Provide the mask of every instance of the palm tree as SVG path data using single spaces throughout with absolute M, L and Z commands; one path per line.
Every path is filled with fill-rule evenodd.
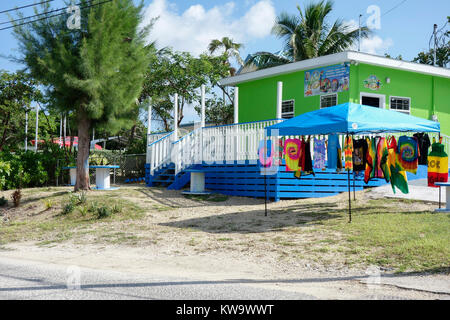
M 244 62 L 240 56 L 239 49 L 243 47 L 243 45 L 242 44 L 233 42 L 233 40 L 227 37 L 223 37 L 222 40 L 215 39 L 211 41 L 208 47 L 209 52 L 212 54 L 218 50 L 223 49 L 224 53 L 227 57 L 228 59 L 230 58 L 235 58 L 239 65 L 243 66 Z M 234 76 L 235 70 L 235 69 L 231 67 L 230 68 L 230 74 Z M 228 60 L 228 64 L 230 65 L 230 63 Z
M 297 5 L 298 15 L 290 14 L 283 12 L 277 17 L 275 24 L 272 29 L 272 34 L 283 40 L 284 45 L 282 54 L 275 54 L 268 52 L 259 52 L 252 55 L 246 60 L 244 70 L 248 72 L 250 70 L 267 68 L 292 62 L 304 60 L 335 53 L 341 52 L 351 47 L 354 42 L 358 40 L 359 33 L 359 29 L 350 26 L 339 19 L 332 24 L 328 24 L 326 19 L 332 10 L 333 6 L 333 2 L 323 0 L 317 3 L 313 3 L 306 5 L 304 13 L 299 5 Z M 370 32 L 367 27 L 361 27 L 361 38 L 367 38 Z

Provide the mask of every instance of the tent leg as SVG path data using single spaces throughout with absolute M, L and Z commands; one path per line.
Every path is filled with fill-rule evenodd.
M 264 177 L 265 193 L 265 215 L 267 218 L 267 188 L 266 177 L 266 173 L 265 171 Z
M 348 205 L 349 212 L 349 223 L 351 223 L 351 194 L 350 177 L 350 171 L 348 171 L 348 188 L 349 204 L 348 202 L 349 206 Z
M 356 185 L 355 187 L 356 174 L 357 173 L 353 172 L 353 189 L 354 201 L 356 201 L 356 191 L 355 193 Z

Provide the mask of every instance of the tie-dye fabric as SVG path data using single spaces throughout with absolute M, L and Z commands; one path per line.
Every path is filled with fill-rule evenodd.
M 326 151 L 325 140 L 318 139 L 314 138 L 314 168 L 317 169 L 324 169 L 326 165 Z
M 404 136 L 400 136 L 398 143 L 398 148 L 399 160 L 400 164 L 404 170 L 415 174 L 417 173 L 419 155 L 418 142 L 416 138 L 412 137 Z

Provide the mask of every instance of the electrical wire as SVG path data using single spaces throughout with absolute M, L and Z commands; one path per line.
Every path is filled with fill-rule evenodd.
M 43 1 L 39 3 L 32 4 L 19 7 L 2 11 L 0 11 L 0 14 L 9 12 L 14 11 L 21 9 L 30 7 L 42 4 L 48 3 L 56 0 L 46 0 L 44 1 Z
M 32 16 L 28 16 L 23 18 L 14 19 L 13 21 L 8 21 L 0 22 L 0 25 L 11 23 L 12 23 L 29 19 L 40 16 L 49 14 L 50 13 L 57 12 L 63 10 L 64 10 L 70 7 L 71 6 L 69 6 L 57 9 L 55 9 L 50 11 L 37 14 Z M 81 3 L 77 4 L 75 5 L 77 6 L 81 5 L 79 4 Z
M 65 12 L 57 14 L 48 16 L 42 18 L 29 21 L 15 25 L 2 28 L 0 28 L 0 31 L 9 29 L 36 22 L 50 18 L 68 14 Z M 94 4 L 89 5 L 82 7 L 80 7 L 80 9 L 84 9 L 100 5 L 113 1 L 114 0 L 105 0 L 105 1 Z M 10 22 L 13 23 L 16 21 L 14 20 Z M 19 21 L 20 19 L 16 20 Z

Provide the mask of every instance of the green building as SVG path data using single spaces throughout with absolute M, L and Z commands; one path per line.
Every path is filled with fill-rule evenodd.
M 427 119 L 440 121 L 442 134 L 450 136 L 450 69 L 397 60 L 358 52 L 347 51 L 341 53 L 320 57 L 238 75 L 220 80 L 221 85 L 238 87 L 235 103 L 235 123 L 240 123 L 279 118 L 290 118 L 306 112 L 347 102 L 359 103 L 376 107 L 395 110 Z

